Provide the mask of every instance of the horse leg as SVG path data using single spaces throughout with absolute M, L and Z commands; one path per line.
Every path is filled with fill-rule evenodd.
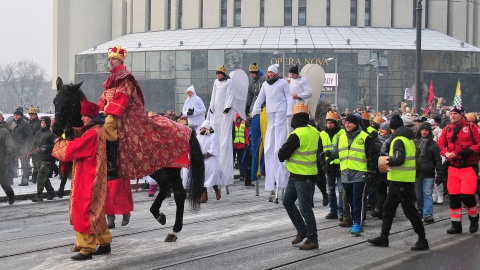
M 174 197 L 176 205 L 176 214 L 175 223 L 172 230 L 165 239 L 165 242 L 175 242 L 177 238 L 176 234 L 182 230 L 183 224 L 183 218 L 185 202 L 186 197 L 186 193 L 181 180 L 180 174 L 181 168 L 166 168 L 168 179 L 170 181 L 172 188 L 174 192 Z
M 165 174 L 164 169 L 161 169 L 156 172 L 151 175 L 150 175 L 158 184 L 160 188 L 160 190 L 150 208 L 150 211 L 154 217 L 161 225 L 165 225 L 166 221 L 166 217 L 162 212 L 161 214 L 160 210 L 162 203 L 166 197 L 167 193 L 167 191 L 170 188 L 165 178 Z

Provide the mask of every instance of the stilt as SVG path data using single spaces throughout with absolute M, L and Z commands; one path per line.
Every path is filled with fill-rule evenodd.
M 279 188 L 277 184 L 275 198 L 275 203 L 278 204 L 279 202 L 278 198 Z
M 229 185 L 225 186 L 226 190 L 226 194 L 229 194 L 229 190 L 228 186 Z
M 273 197 L 274 191 L 271 191 L 270 194 L 269 198 L 269 202 L 273 202 Z

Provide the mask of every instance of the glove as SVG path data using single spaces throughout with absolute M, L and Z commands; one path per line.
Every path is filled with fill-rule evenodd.
M 209 109 L 210 113 L 213 114 L 213 113 L 212 109 Z
M 463 158 L 461 159 L 466 159 L 472 154 L 474 154 L 474 151 L 470 149 L 464 149 L 466 150 L 462 150 L 457 154 Z
M 228 114 L 231 108 L 229 107 L 230 108 L 226 108 L 223 112 L 224 114 Z
M 250 113 L 250 106 L 246 106 L 245 109 L 245 114 L 247 117 Z
M 192 109 L 188 109 L 187 114 L 188 115 L 193 115 L 194 113 L 194 108 L 190 108 Z
M 331 153 L 331 150 L 327 150 L 324 152 L 326 157 L 329 157 Z
M 70 140 L 73 139 L 74 135 L 74 131 L 72 127 L 66 127 L 64 130 L 65 138 L 70 139 Z
M 437 186 L 443 183 L 443 177 L 441 175 L 437 175 L 435 181 L 435 183 Z
M 368 172 L 367 174 L 367 178 L 366 181 L 370 184 L 374 183 L 376 178 L 376 173 L 372 172 Z

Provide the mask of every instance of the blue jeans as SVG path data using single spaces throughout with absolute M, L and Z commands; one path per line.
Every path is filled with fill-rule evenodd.
M 433 190 L 434 186 L 435 178 L 430 178 L 416 177 L 415 186 L 416 199 L 417 201 L 417 206 L 419 213 L 423 213 L 423 217 L 433 216 Z
M 330 212 L 333 213 L 343 216 L 344 215 L 343 208 L 343 199 L 342 201 L 343 188 L 340 175 L 336 176 L 332 174 L 326 174 L 327 185 L 328 191 L 328 199 L 330 208 Z M 338 191 L 339 195 L 338 204 L 337 202 L 337 198 L 335 188 L 337 186 L 338 186 Z
M 313 242 L 317 243 L 318 239 L 316 221 L 311 204 L 315 188 L 315 176 L 313 176 L 307 180 L 290 175 L 290 177 L 284 194 L 283 204 L 298 234 L 306 233 L 307 239 Z M 299 210 L 295 203 L 295 202 L 298 199 Z
M 346 193 L 347 199 L 351 209 L 351 213 L 352 219 L 354 223 L 360 224 L 361 221 L 362 207 L 363 191 L 364 193 L 365 182 L 354 182 L 352 183 L 343 183 L 344 192 Z

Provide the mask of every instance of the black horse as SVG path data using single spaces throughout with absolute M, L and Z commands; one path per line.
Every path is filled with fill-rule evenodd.
M 173 190 L 175 202 L 177 207 L 176 212 L 176 217 L 174 226 L 165 239 L 166 242 L 174 242 L 177 238 L 176 234 L 182 230 L 183 222 L 183 217 L 186 194 L 180 175 L 180 168 L 159 168 L 159 170 L 150 175 L 159 184 L 160 190 L 150 209 L 150 211 L 158 222 L 163 225 L 166 223 L 166 216 L 160 212 L 161 205 L 171 188 Z M 54 99 L 55 113 L 55 121 L 53 127 L 53 131 L 57 136 L 61 136 L 66 128 L 83 126 L 80 113 L 80 101 L 87 98 L 80 88 L 83 83 L 73 84 L 63 84 L 62 78 L 57 78 L 57 94 Z M 189 201 L 192 209 L 197 210 L 200 206 L 200 198 L 203 191 L 205 172 L 204 162 L 202 152 L 194 131 L 193 130 L 189 141 L 190 149 L 189 156 L 190 160 L 189 181 Z

